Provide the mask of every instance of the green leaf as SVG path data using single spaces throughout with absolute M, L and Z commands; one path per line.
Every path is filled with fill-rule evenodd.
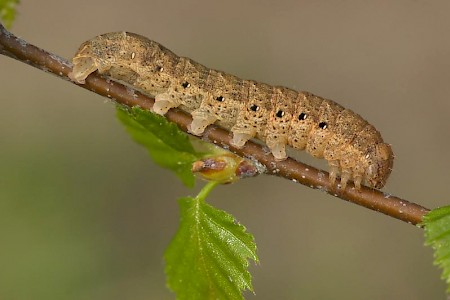
M 209 183 L 202 190 L 196 198 L 188 197 L 179 199 L 181 214 L 181 224 L 174 238 L 165 253 L 167 284 L 177 295 L 177 299 L 243 299 L 242 291 L 246 289 L 253 291 L 250 274 L 247 269 L 249 264 L 249 258 L 257 262 L 256 249 L 253 236 L 246 231 L 245 227 L 237 223 L 231 215 L 206 204 L 204 200 L 206 196 L 217 183 Z
M 19 2 L 19 0 L 0 0 L 0 19 L 3 21 L 6 28 L 10 28 L 15 18 L 16 14 L 16 6 Z
M 124 125 L 129 133 L 135 141 L 146 147 L 150 155 L 155 162 L 161 166 L 173 170 L 186 186 L 192 187 L 196 181 L 191 171 L 191 167 L 193 162 L 204 156 L 204 153 L 197 152 L 190 143 L 188 135 L 178 129 L 176 125 L 168 121 L 163 117 L 137 107 L 127 109 L 120 106 L 117 110 L 117 117 Z
M 422 225 L 425 225 L 425 244 L 431 246 L 434 250 L 434 255 L 435 259 L 434 263 L 443 269 L 442 279 L 446 281 L 448 286 L 447 291 L 450 294 L 450 205 L 433 210 L 424 216 Z

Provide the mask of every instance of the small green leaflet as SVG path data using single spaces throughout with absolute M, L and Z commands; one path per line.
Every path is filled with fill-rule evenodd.
M 186 300 L 195 299 L 243 299 L 242 291 L 247 289 L 253 291 L 250 274 L 247 269 L 249 264 L 249 258 L 257 262 L 256 247 L 253 236 L 246 231 L 245 227 L 237 223 L 232 216 L 205 203 L 204 199 L 210 191 L 217 184 L 211 182 L 204 187 L 196 198 L 188 197 L 179 199 L 181 214 L 181 224 L 174 238 L 165 253 L 167 284 L 176 294 L 178 299 Z
M 425 225 L 425 244 L 432 247 L 434 250 L 434 255 L 435 259 L 434 263 L 443 269 L 442 279 L 446 281 L 448 286 L 447 291 L 450 294 L 450 206 L 446 206 L 433 210 L 424 216 L 422 225 Z
M 15 18 L 16 14 L 16 6 L 19 2 L 19 0 L 0 0 L 0 20 L 3 21 L 6 28 L 10 28 Z
M 205 198 L 218 183 L 210 182 L 202 190 L 196 198 L 189 197 L 178 199 L 181 211 L 181 223 L 179 229 L 165 254 L 166 266 L 167 284 L 177 295 L 177 299 L 243 299 L 242 291 L 247 289 L 253 291 L 251 283 L 251 276 L 247 269 L 249 264 L 249 257 L 257 263 L 256 248 L 253 236 L 246 231 L 245 227 L 237 223 L 232 216 L 205 203 Z M 191 171 L 191 166 L 193 162 L 200 159 L 206 155 L 195 150 L 189 140 L 188 135 L 180 131 L 176 125 L 169 122 L 163 117 L 136 107 L 130 108 L 118 107 L 117 116 L 135 141 L 145 146 L 153 160 L 160 165 L 174 171 L 187 186 L 194 186 L 194 177 Z M 216 150 L 204 146 L 209 154 L 224 150 Z
M 135 141 L 145 146 L 153 160 L 158 164 L 175 172 L 185 185 L 189 187 L 194 186 L 195 180 L 194 176 L 191 171 L 192 163 L 204 156 L 204 153 L 197 152 L 190 143 L 188 135 L 179 130 L 175 124 L 169 122 L 163 117 L 137 107 L 129 108 L 124 108 L 119 106 L 117 110 L 117 117 L 123 124 L 128 132 Z

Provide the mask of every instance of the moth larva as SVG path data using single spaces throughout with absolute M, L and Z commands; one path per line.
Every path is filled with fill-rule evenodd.
M 327 159 L 330 169 L 330 179 L 333 184 L 339 174 L 343 189 L 349 180 L 353 180 L 357 189 L 364 180 L 369 186 L 379 188 L 383 187 L 392 169 L 393 155 L 390 145 L 386 144 L 377 130 L 360 116 L 334 102 L 306 92 L 298 92 L 285 87 L 272 86 L 250 80 L 244 80 L 232 75 L 208 68 L 186 57 L 179 57 L 158 43 L 136 34 L 124 32 L 116 32 L 98 36 L 82 44 L 73 59 L 74 68 L 70 76 L 76 83 L 82 83 L 89 74 L 95 71 L 126 83 L 155 98 L 154 112 L 163 115 L 171 108 L 179 107 L 192 115 L 193 120 L 190 126 L 190 132 L 196 135 L 201 135 L 208 125 L 216 123 L 231 131 L 233 135 L 232 144 L 240 148 L 250 139 L 255 137 L 265 142 L 277 160 L 286 159 L 286 144 L 300 150 L 305 150 L 314 157 Z

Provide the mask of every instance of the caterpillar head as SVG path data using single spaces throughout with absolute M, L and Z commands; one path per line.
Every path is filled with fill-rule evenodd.
M 383 143 L 379 143 L 374 146 L 366 156 L 369 162 L 365 175 L 366 182 L 372 187 L 377 188 L 382 188 L 385 184 L 392 170 L 393 164 L 393 160 L 394 156 L 391 148 L 389 144 Z
M 78 51 L 72 61 L 73 63 L 73 70 L 69 74 L 69 78 L 74 81 L 80 84 L 84 84 L 87 76 L 98 69 L 96 65 L 93 57 L 91 44 L 89 40 L 81 45 Z
M 119 37 L 123 37 L 125 33 L 120 33 L 105 34 L 95 37 L 95 38 L 85 42 L 80 47 L 72 60 L 73 64 L 73 70 L 69 75 L 70 78 L 77 83 L 84 84 L 87 76 L 98 69 L 101 74 L 108 69 L 109 60 L 113 60 L 119 46 L 115 43 Z M 109 36 L 113 36 L 112 40 Z

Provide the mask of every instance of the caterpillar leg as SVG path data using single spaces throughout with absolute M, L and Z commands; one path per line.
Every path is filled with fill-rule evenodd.
M 286 143 L 284 140 L 278 139 L 267 139 L 266 142 L 267 145 L 271 151 L 272 154 L 278 162 L 286 159 L 287 158 L 286 149 Z
M 156 114 L 162 115 L 166 114 L 169 109 L 176 107 L 180 106 L 179 105 L 179 104 L 172 100 L 169 93 L 163 93 L 155 96 L 155 102 L 153 106 L 153 112 L 158 113 Z
M 248 140 L 249 140 L 255 136 L 247 133 L 233 133 L 233 138 L 231 142 L 232 145 L 237 148 L 242 148 Z
M 354 184 L 356 189 L 359 190 L 361 189 L 361 184 L 363 177 L 362 175 L 354 175 L 354 180 L 353 178 Z
M 341 172 L 341 186 L 344 191 L 347 185 L 347 182 L 351 179 L 352 175 L 352 173 L 350 169 L 343 169 Z
M 216 117 L 208 112 L 205 111 L 200 108 L 196 110 L 191 113 L 193 120 L 191 124 L 190 124 L 188 128 L 189 132 L 195 135 L 201 135 L 204 131 L 207 126 L 214 123 L 217 119 Z
M 361 189 L 361 184 L 364 179 L 365 170 L 363 162 L 358 164 L 356 164 L 352 169 L 353 178 L 354 184 L 356 189 L 359 190 Z
M 261 121 L 261 117 L 257 115 L 262 110 L 254 108 L 255 107 L 259 107 L 255 105 L 253 108 L 258 111 L 255 112 L 250 109 L 243 107 L 239 112 L 235 125 L 230 129 L 233 134 L 233 138 L 231 142 L 232 145 L 237 148 L 242 148 L 246 142 L 257 135 L 257 125 L 262 126 L 264 122 Z
M 337 160 L 332 160 L 328 162 L 329 166 L 329 179 L 331 183 L 332 184 L 334 185 L 336 181 L 337 175 L 338 175 L 340 170 L 339 167 L 339 161 Z
M 275 147 L 271 148 L 271 151 L 276 160 L 281 161 L 286 159 L 287 157 L 286 151 L 285 148 L 286 145 L 282 143 L 279 143 L 275 145 L 273 146 Z
M 257 133 L 255 128 L 254 128 L 248 124 L 242 122 L 238 116 L 238 120 L 236 125 L 234 125 L 231 129 L 232 134 L 233 132 L 233 138 L 231 142 L 232 145 L 237 148 L 242 148 L 245 144 L 247 141 L 256 136 Z

